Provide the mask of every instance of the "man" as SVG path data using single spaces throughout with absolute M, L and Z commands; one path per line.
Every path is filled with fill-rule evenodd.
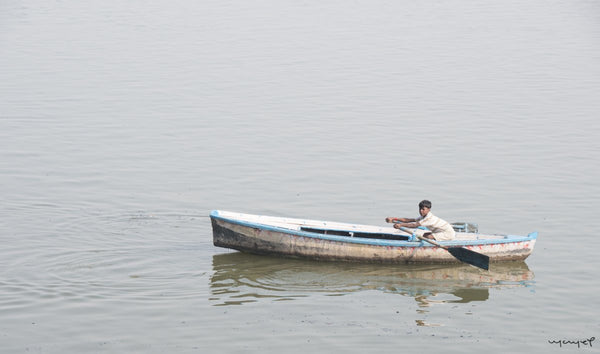
M 426 238 L 442 241 L 453 240 L 455 237 L 455 232 L 451 225 L 444 220 L 439 218 L 431 213 L 431 202 L 427 200 L 424 200 L 419 203 L 419 209 L 420 217 L 415 219 L 411 218 L 398 218 L 390 217 L 386 218 L 386 223 L 395 223 L 394 228 L 400 229 L 401 227 L 414 228 L 421 226 L 428 228 L 430 232 L 423 230 L 416 230 L 415 232 Z

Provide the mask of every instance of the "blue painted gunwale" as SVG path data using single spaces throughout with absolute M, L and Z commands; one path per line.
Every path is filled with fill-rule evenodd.
M 437 247 L 423 241 L 417 242 L 412 241 L 377 239 L 332 235 L 321 234 L 298 230 L 292 230 L 280 227 L 253 222 L 249 222 L 226 217 L 220 216 L 218 210 L 213 210 L 210 214 L 211 218 L 223 220 L 233 224 L 270 231 L 288 234 L 294 236 L 305 237 L 347 243 L 352 243 L 378 246 L 411 247 L 419 246 L 430 247 Z M 530 233 L 526 236 L 508 235 L 489 235 L 492 236 L 502 236 L 505 238 L 466 240 L 442 241 L 438 241 L 438 243 L 447 246 L 472 246 L 485 245 L 504 244 L 533 241 L 537 239 L 538 231 Z M 330 231 L 350 231 L 352 230 L 334 229 Z M 370 232 L 359 231 L 365 233 Z M 480 235 L 485 237 L 485 234 Z

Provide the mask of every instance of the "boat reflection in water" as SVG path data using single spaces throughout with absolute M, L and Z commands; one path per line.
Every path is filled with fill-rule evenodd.
M 239 252 L 213 255 L 213 274 L 210 280 L 211 302 L 218 306 L 237 305 L 269 299 L 276 301 L 290 300 L 321 294 L 329 296 L 339 296 L 365 290 L 376 290 L 413 297 L 422 308 L 437 303 L 463 303 L 488 300 L 490 288 L 521 287 L 534 286 L 533 273 L 524 262 L 491 263 L 489 272 L 467 265 L 387 265 L 329 262 L 318 262 L 294 259 L 253 255 Z

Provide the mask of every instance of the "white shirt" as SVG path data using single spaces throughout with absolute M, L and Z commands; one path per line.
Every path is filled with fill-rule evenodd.
M 450 235 L 454 236 L 454 230 L 450 224 L 446 221 L 436 216 L 431 212 L 430 212 L 424 217 L 421 216 L 415 220 L 420 223 L 420 225 L 425 227 L 429 229 L 433 233 L 447 233 Z

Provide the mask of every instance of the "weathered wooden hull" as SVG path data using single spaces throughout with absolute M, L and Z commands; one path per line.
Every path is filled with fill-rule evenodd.
M 303 227 L 289 228 L 277 224 L 263 223 L 247 218 L 236 218 L 236 215 L 248 215 L 213 211 L 211 217 L 213 232 L 213 244 L 217 246 L 252 253 L 307 258 L 317 260 L 377 263 L 458 263 L 459 261 L 446 250 L 423 242 L 416 242 L 403 239 L 381 239 L 321 234 L 307 231 Z M 537 237 L 537 232 L 525 236 L 490 235 L 487 239 L 484 235 L 478 235 L 477 238 L 440 242 L 447 246 L 461 246 L 489 256 L 491 262 L 524 260 L 531 254 Z M 300 225 L 312 225 L 316 222 L 305 222 Z M 345 224 L 336 224 L 337 228 Z

